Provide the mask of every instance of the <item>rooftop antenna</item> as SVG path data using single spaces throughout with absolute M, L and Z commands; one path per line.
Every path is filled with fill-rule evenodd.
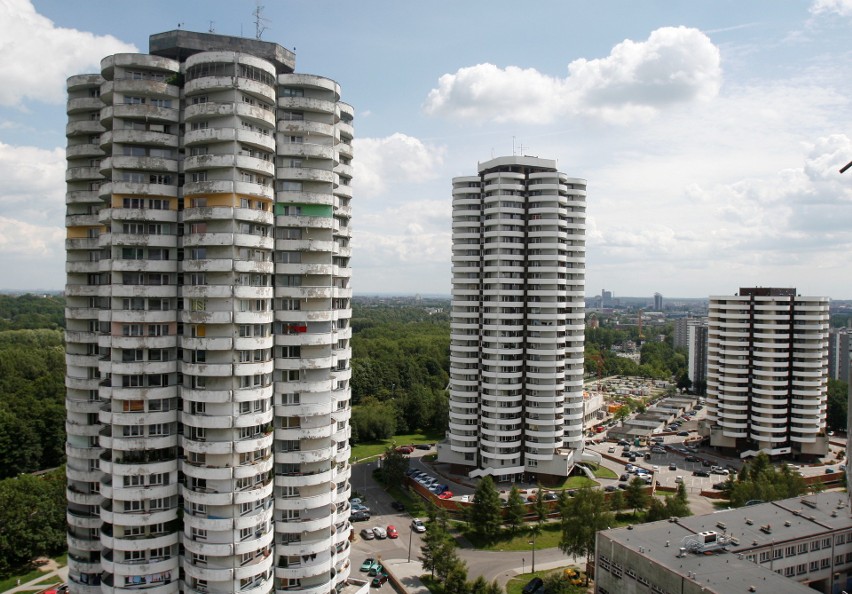
M 512 141 L 512 147 L 513 151 L 511 155 L 516 156 L 515 145 L 515 137 L 513 134 Z
M 177 24 L 177 28 L 179 29 L 182 28 L 185 24 L 184 22 L 180 22 Z
M 264 6 L 260 4 L 260 0 L 257 0 L 256 7 L 252 14 L 255 18 L 256 35 L 256 39 L 260 40 L 264 31 L 266 30 L 267 19 L 263 16 L 263 12 Z
M 208 32 L 210 33 L 214 33 L 215 31 L 214 25 L 214 21 L 210 20 L 212 21 L 209 21 L 209 27 Z
M 852 168 L 852 161 L 841 168 L 840 171 L 841 174 L 846 172 L 851 166 Z

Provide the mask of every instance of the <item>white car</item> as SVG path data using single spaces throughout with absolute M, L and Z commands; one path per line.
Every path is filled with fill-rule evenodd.
M 426 527 L 422 521 L 422 520 L 414 518 L 411 525 L 413 530 L 418 533 L 422 533 L 426 531 Z
M 470 495 L 462 495 L 460 499 L 461 502 L 469 502 L 470 500 Z
M 385 529 L 379 526 L 377 526 L 373 528 L 373 532 L 376 538 L 379 539 L 386 539 L 387 537 L 387 533 Z

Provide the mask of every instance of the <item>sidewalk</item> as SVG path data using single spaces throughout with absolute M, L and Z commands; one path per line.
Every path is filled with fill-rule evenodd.
M 418 577 L 424 573 L 421 562 L 417 560 L 408 561 L 404 559 L 389 559 L 383 561 L 383 566 L 392 581 L 396 582 L 403 591 L 407 594 L 430 594 L 430 592 Z

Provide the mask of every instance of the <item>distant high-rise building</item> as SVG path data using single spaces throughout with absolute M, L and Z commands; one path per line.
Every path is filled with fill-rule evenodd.
M 825 435 L 828 359 L 829 301 L 827 297 L 797 297 L 795 289 L 769 288 L 741 288 L 738 295 L 710 297 L 707 381 L 707 403 L 711 445 L 747 455 L 762 449 L 773 455 L 801 455 L 807 458 L 825 455 L 828 441 Z
M 707 370 L 707 358 L 708 332 L 707 319 L 702 320 L 695 320 L 696 323 L 689 324 L 687 328 L 688 337 L 687 341 L 688 359 L 688 365 L 687 370 L 688 376 L 694 388 L 699 382 L 706 382 Z
M 601 294 L 601 307 L 610 307 L 613 303 L 613 296 L 612 292 L 604 289 Z
M 583 364 L 586 182 L 557 171 L 555 161 L 530 157 L 500 157 L 480 164 L 477 175 L 453 178 L 453 281 L 450 358 L 450 402 L 448 440 L 439 446 L 439 459 L 477 476 L 489 475 L 506 480 L 528 473 L 563 477 L 569 473 L 583 448 Z
M 103 58 L 100 73 L 71 76 L 67 83 L 67 379 L 68 581 L 72 593 L 168 593 L 301 592 L 317 594 L 338 593 L 349 577 L 350 415 L 350 240 L 353 109 L 341 101 L 338 83 L 320 76 L 294 73 L 294 54 L 280 45 L 257 40 L 177 30 L 150 36 L 150 54 L 118 54 Z
M 849 383 L 850 359 L 850 330 L 847 328 L 830 329 L 829 338 L 829 358 L 828 362 L 829 378 Z
M 659 293 L 654 293 L 654 311 L 663 311 L 663 296 Z

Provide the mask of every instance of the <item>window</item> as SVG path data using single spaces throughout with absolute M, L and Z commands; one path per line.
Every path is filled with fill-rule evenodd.
M 191 529 L 191 540 L 207 540 L 207 530 L 193 527 Z
M 284 97 L 304 97 L 304 90 L 300 88 L 282 87 L 280 90 L 280 95 Z

